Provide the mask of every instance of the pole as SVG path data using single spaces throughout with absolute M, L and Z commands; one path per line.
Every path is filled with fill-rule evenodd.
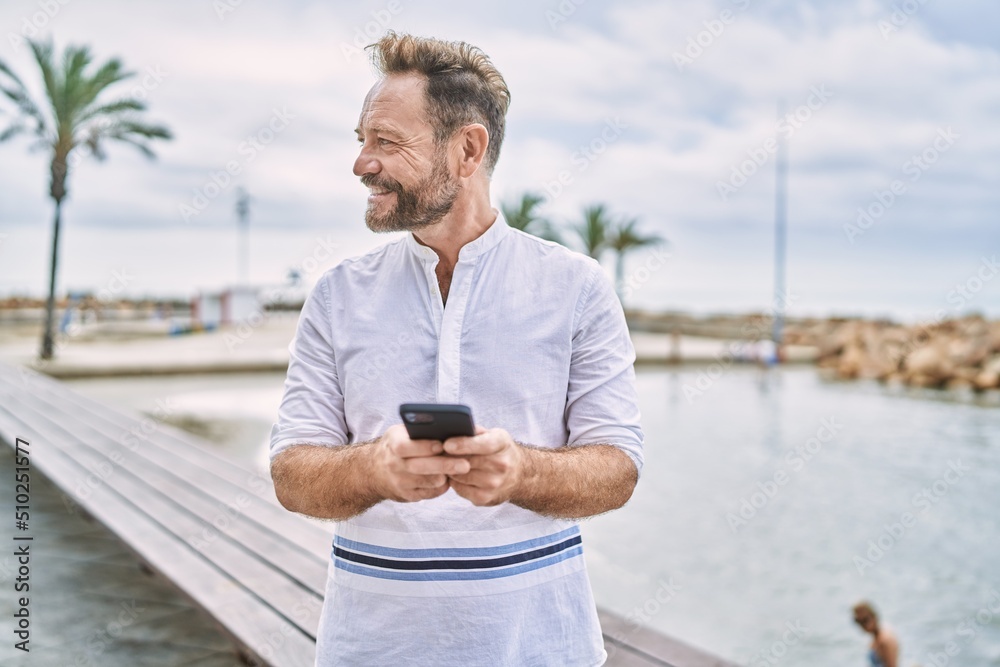
M 244 188 L 240 187 L 238 191 L 236 207 L 236 211 L 238 219 L 239 232 L 240 240 L 238 254 L 238 272 L 239 284 L 244 286 L 249 284 L 249 233 L 249 206 L 250 198 L 247 192 Z
M 775 346 L 776 360 L 780 362 L 783 358 L 782 349 L 786 299 L 786 255 L 787 209 L 788 148 L 786 139 L 780 131 L 777 137 L 775 198 L 774 310 L 772 338 Z M 778 120 L 785 116 L 785 105 L 783 100 L 778 101 Z

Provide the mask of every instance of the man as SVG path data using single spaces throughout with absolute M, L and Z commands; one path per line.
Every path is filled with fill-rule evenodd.
M 869 649 L 868 659 L 870 667 L 897 667 L 899 660 L 899 642 L 894 632 L 889 628 L 881 623 L 873 606 L 867 601 L 858 602 L 853 608 L 854 621 L 865 632 L 872 635 L 872 642 Z
M 410 231 L 405 237 L 334 267 L 319 280 L 303 307 L 291 354 L 283 401 L 271 437 L 271 468 L 278 500 L 289 510 L 338 522 L 317 644 L 317 665 L 539 666 L 604 664 L 606 654 L 584 563 L 576 519 L 617 509 L 629 500 L 642 465 L 642 438 L 634 382 L 634 354 L 621 308 L 599 264 L 581 255 L 510 228 L 490 204 L 489 179 L 499 154 L 509 96 L 505 81 L 483 52 L 470 45 L 389 33 L 373 46 L 373 60 L 381 76 L 366 97 L 356 130 L 361 149 L 353 171 L 370 190 L 365 223 L 374 231 Z M 461 403 L 471 406 L 478 435 L 438 441 L 410 441 L 398 415 L 400 403 Z

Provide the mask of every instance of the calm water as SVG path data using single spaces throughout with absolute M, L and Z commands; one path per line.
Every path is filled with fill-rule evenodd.
M 1000 665 L 1000 408 L 889 391 L 876 385 L 825 382 L 811 368 L 790 368 L 764 375 L 753 369 L 734 369 L 694 395 L 699 369 L 639 371 L 638 379 L 647 438 L 646 463 L 639 487 L 627 509 L 583 523 L 588 563 L 598 603 L 745 665 L 808 665 L 823 667 L 865 664 L 866 637 L 852 625 L 850 606 L 861 598 L 870 599 L 902 638 L 904 666 L 944 664 L 946 644 L 954 642 L 948 664 L 971 667 Z M 244 376 L 79 381 L 74 385 L 95 397 L 153 411 L 157 402 L 213 439 L 228 453 L 264 465 L 268 431 L 281 396 L 283 374 Z

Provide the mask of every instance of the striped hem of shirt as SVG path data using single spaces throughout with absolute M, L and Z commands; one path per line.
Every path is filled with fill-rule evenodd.
M 542 569 L 582 555 L 582 540 L 577 525 L 565 530 L 545 536 L 508 544 L 487 547 L 451 548 L 394 548 L 366 543 L 335 536 L 332 557 L 336 568 L 355 574 L 382 579 L 405 581 L 462 581 L 494 579 L 513 576 Z

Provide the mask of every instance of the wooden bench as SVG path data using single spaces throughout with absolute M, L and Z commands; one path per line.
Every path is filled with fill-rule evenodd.
M 165 578 L 216 621 L 221 630 L 230 636 L 246 663 L 282 667 L 313 667 L 316 634 L 325 586 L 333 525 L 315 522 L 285 510 L 275 499 L 270 478 L 212 452 L 212 446 L 182 431 L 141 415 L 124 412 L 83 396 L 59 382 L 24 368 L 0 364 L 0 438 L 13 447 L 17 438 L 30 442 L 32 472 L 41 472 L 67 494 L 82 510 L 114 532 L 150 571 Z M 600 611 L 610 658 L 607 665 L 623 667 L 707 667 L 728 664 L 645 628 L 628 627 L 622 618 Z

